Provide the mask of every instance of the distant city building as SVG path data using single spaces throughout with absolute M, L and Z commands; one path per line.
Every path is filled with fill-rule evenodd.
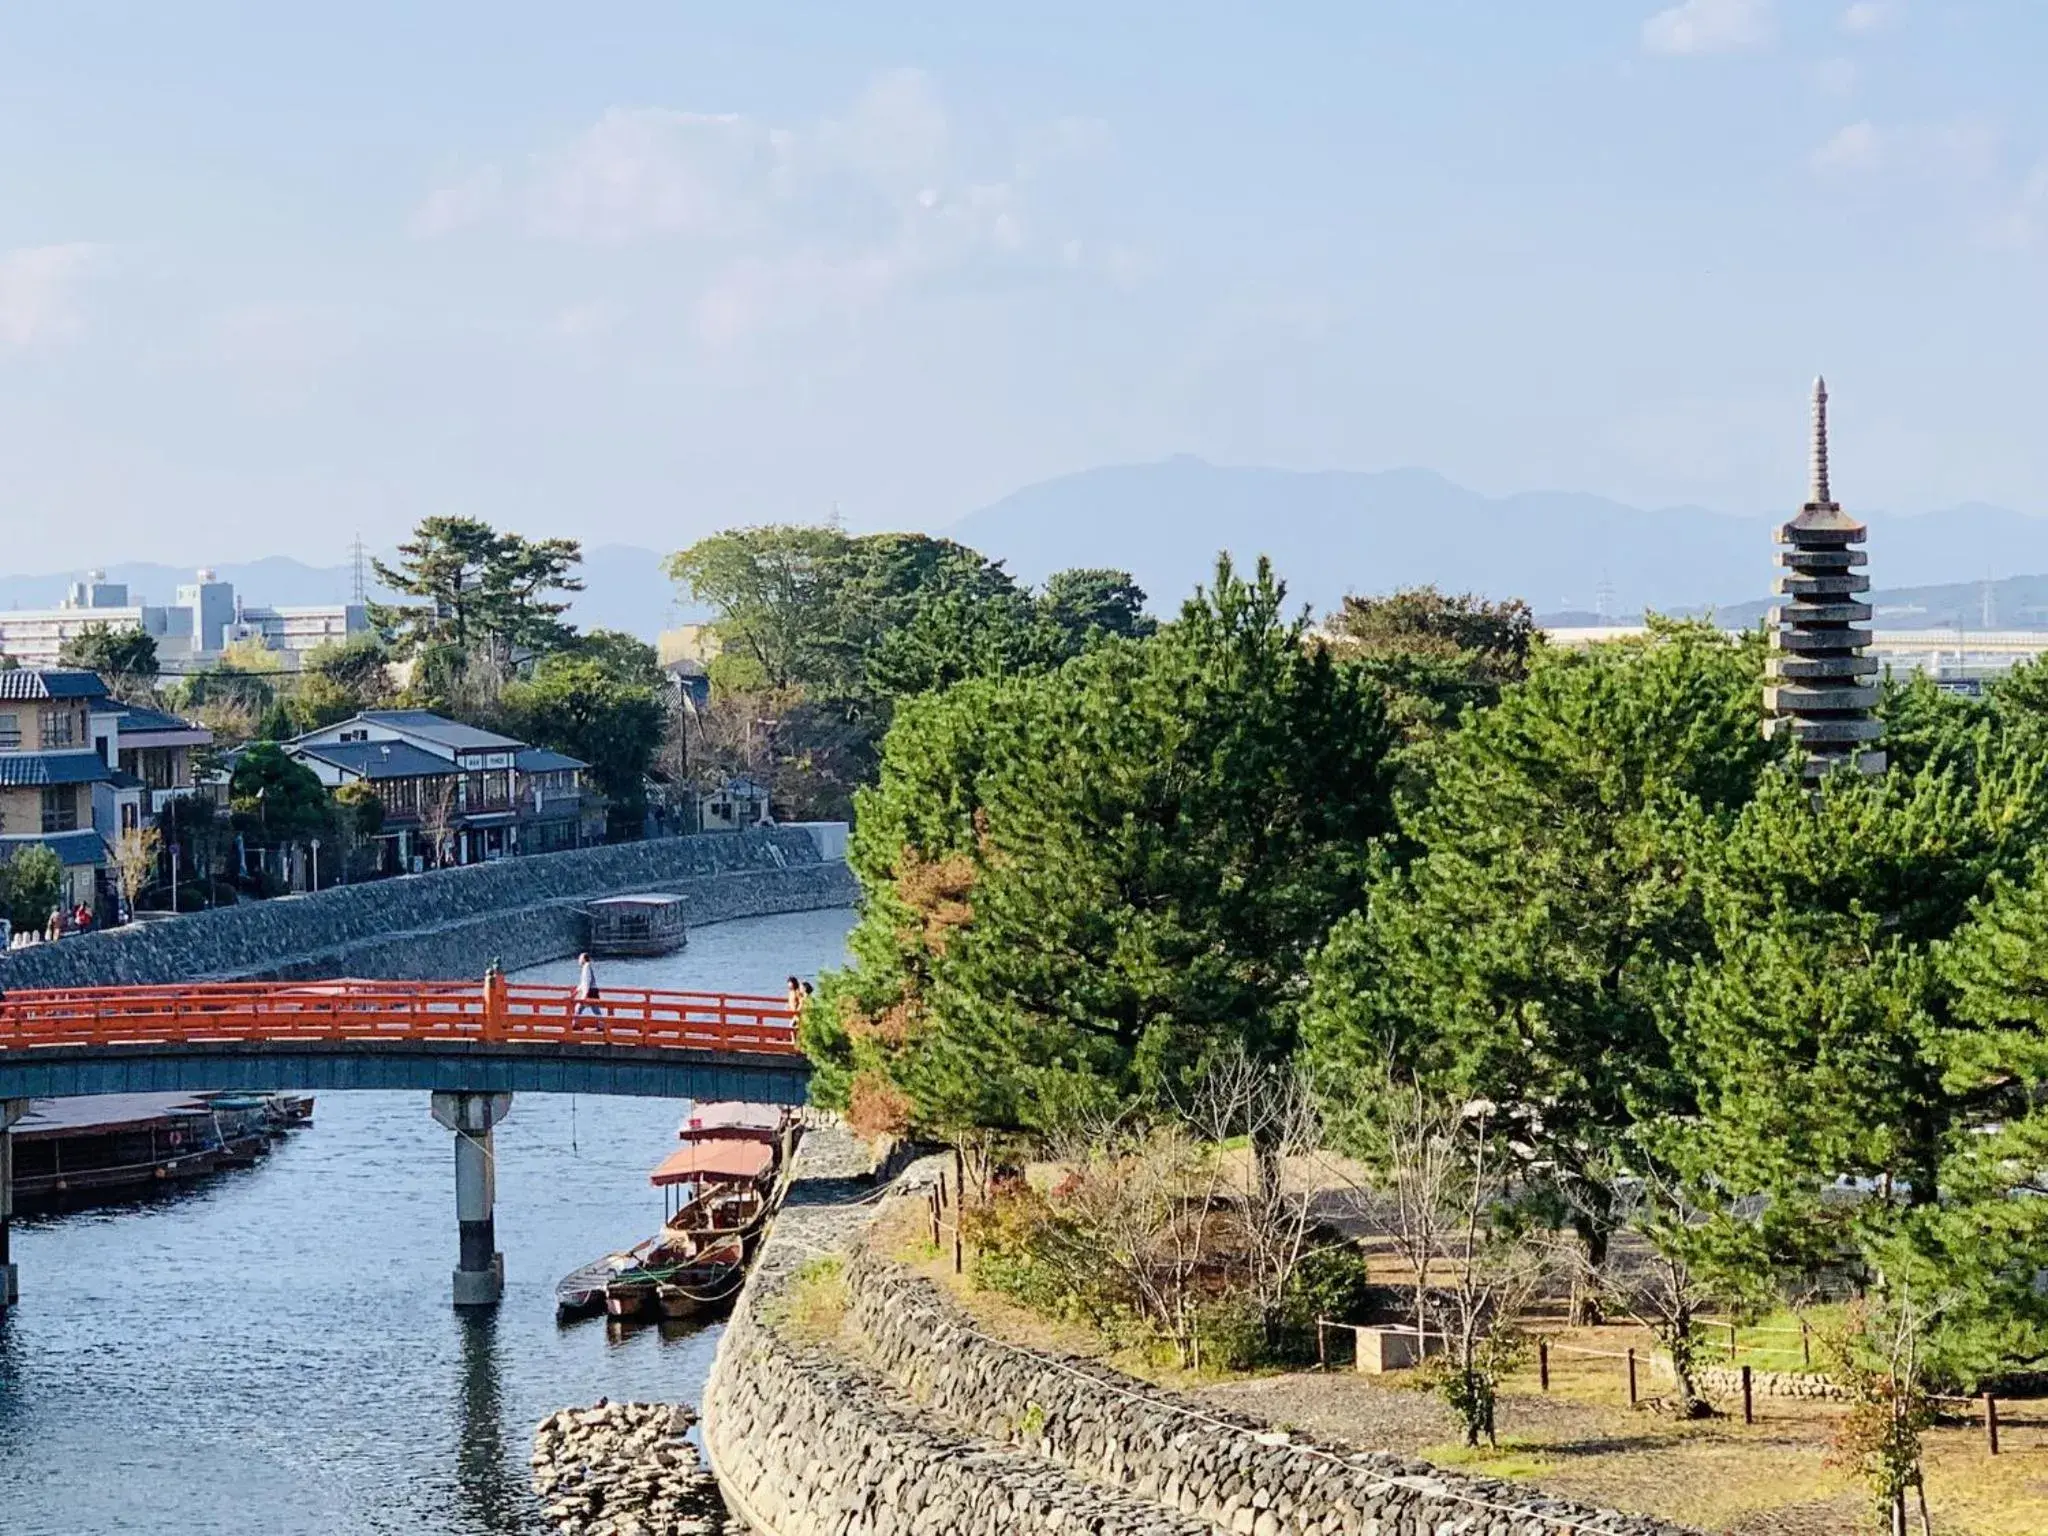
M 1866 526 L 1847 515 L 1832 498 L 1829 482 L 1826 387 L 1816 378 L 1813 391 L 1812 482 L 1808 502 L 1775 535 L 1784 548 L 1776 559 L 1784 571 L 1774 588 L 1785 600 L 1773 612 L 1769 682 L 1764 691 L 1767 731 L 1789 733 L 1805 753 L 1806 772 L 1813 777 L 1844 764 L 1869 774 L 1883 771 L 1886 754 L 1871 748 L 1883 737 L 1883 723 L 1876 718 L 1878 659 L 1869 655 L 1871 606 L 1858 598 L 1871 584 L 1859 568 L 1866 564 Z
M 271 607 L 245 604 L 231 583 L 216 579 L 214 571 L 200 569 L 194 582 L 178 586 L 173 603 L 156 606 L 134 598 L 125 584 L 107 581 L 103 572 L 94 571 L 72 586 L 59 607 L 39 610 L 0 610 L 0 652 L 27 668 L 56 666 L 64 644 L 95 624 L 117 631 L 139 629 L 156 640 L 160 667 L 167 673 L 187 672 L 214 662 L 228 645 L 253 641 L 279 654 L 288 668 L 297 668 L 307 651 L 369 631 L 367 607 L 361 603 Z
M 384 807 L 379 866 L 384 872 L 403 872 L 419 867 L 474 863 L 563 850 L 604 840 L 604 808 L 583 784 L 587 765 L 577 759 L 419 710 L 368 711 L 281 744 L 286 755 L 310 769 L 331 790 L 356 781 L 368 784 Z

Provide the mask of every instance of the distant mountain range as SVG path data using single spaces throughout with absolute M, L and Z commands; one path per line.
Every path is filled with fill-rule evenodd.
M 1035 581 L 1064 566 L 1099 565 L 1131 570 L 1162 614 L 1210 576 L 1216 551 L 1228 549 L 1246 566 L 1261 552 L 1271 555 L 1293 598 L 1326 612 L 1348 592 L 1374 593 L 1422 583 L 1497 597 L 1520 596 L 1541 612 L 1602 610 L 1622 616 L 1712 607 L 1729 618 L 1767 599 L 1774 570 L 1772 532 L 1796 507 L 1742 517 L 1690 506 L 1645 510 L 1582 492 L 1536 492 L 1491 499 L 1428 471 L 1312 472 L 1221 466 L 1183 455 L 1157 463 L 1100 468 L 1041 482 L 969 515 L 944 531 Z M 2048 571 L 2048 519 L 1975 502 L 1934 512 L 1903 515 L 1851 506 L 1870 523 L 1870 574 L 1901 602 L 1949 612 L 1978 612 L 1982 579 Z M 1993 599 L 2001 626 L 2048 623 L 2032 588 Z M 1922 590 L 1964 584 L 1938 599 Z
M 1347 592 L 1375 593 L 1418 584 L 1525 600 L 1553 621 L 1595 622 L 1598 611 L 1629 620 L 1644 611 L 1713 612 L 1729 625 L 1753 623 L 1767 604 L 1774 572 L 1772 532 L 1796 507 L 1737 516 L 1691 506 L 1644 510 L 1588 493 L 1537 492 L 1494 498 L 1465 489 L 1430 471 L 1314 472 L 1222 466 L 1180 455 L 1164 461 L 1087 470 L 1025 487 L 939 531 L 1005 562 L 1013 574 L 1034 584 L 1060 568 L 1106 566 L 1132 571 L 1162 616 L 1212 575 L 1216 552 L 1227 549 L 1246 567 L 1262 552 L 1271 556 L 1294 601 L 1328 612 Z M 1879 622 L 1887 627 L 1984 627 L 1984 586 L 1990 578 L 1993 628 L 2048 628 L 2048 575 L 2048 529 L 2048 519 L 1980 502 L 1912 515 L 1850 506 L 1871 525 L 1869 552 Z M 663 628 L 699 615 L 680 610 L 656 552 L 625 544 L 588 548 L 573 621 L 653 637 Z M 215 566 L 253 604 L 340 602 L 352 591 L 351 570 L 275 557 Z M 192 570 L 134 563 L 109 566 L 107 574 L 150 602 L 167 602 Z M 0 577 L 0 608 L 54 605 L 79 573 Z
M 677 622 L 673 585 L 661 571 L 661 556 L 652 551 L 622 544 L 586 549 L 582 570 L 586 590 L 577 597 L 569 617 L 580 626 L 621 629 L 651 641 L 659 631 Z M 218 578 L 232 583 L 247 604 L 281 606 L 345 602 L 353 592 L 353 572 L 350 566 L 313 566 L 286 557 L 268 557 L 248 562 L 222 562 L 212 566 Z M 129 586 L 131 602 L 162 604 L 172 601 L 177 587 L 195 580 L 195 568 L 132 561 L 105 566 L 107 580 Z M 0 609 L 55 607 L 83 570 L 39 575 L 0 575 Z M 372 589 L 371 600 L 389 599 L 381 589 Z

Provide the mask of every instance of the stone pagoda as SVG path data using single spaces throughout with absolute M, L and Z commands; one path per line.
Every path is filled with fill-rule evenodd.
M 1813 391 L 1812 483 L 1809 498 L 1796 517 L 1779 528 L 1775 540 L 1785 547 L 1776 558 L 1783 570 L 1774 587 L 1783 600 L 1774 610 L 1769 677 L 1764 696 L 1767 734 L 1788 730 L 1804 753 L 1806 775 L 1815 778 L 1842 764 L 1870 774 L 1884 770 L 1886 754 L 1873 748 L 1884 732 L 1875 716 L 1877 661 L 1868 655 L 1870 606 L 1857 597 L 1869 589 L 1864 550 L 1867 527 L 1845 514 L 1830 496 L 1825 379 L 1816 379 Z

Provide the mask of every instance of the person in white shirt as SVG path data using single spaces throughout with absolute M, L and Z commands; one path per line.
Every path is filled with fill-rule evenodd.
M 596 1002 L 599 994 L 590 957 L 587 952 L 579 955 L 578 977 L 574 991 L 576 1003 L 575 1013 L 577 1017 L 601 1015 L 601 1011 Z

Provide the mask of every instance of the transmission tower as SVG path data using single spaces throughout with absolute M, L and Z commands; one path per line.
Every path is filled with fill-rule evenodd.
M 359 605 L 367 602 L 368 578 L 367 551 L 359 531 L 350 547 L 352 562 L 352 601 Z

